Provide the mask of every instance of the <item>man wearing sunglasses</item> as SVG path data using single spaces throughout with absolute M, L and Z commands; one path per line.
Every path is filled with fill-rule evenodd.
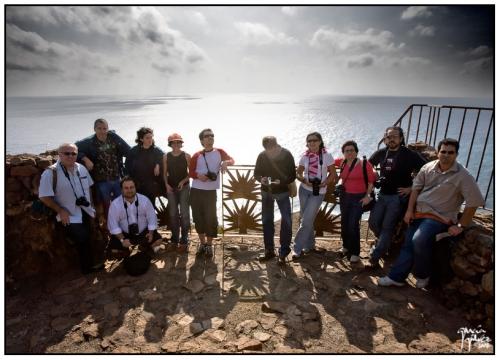
M 64 227 L 67 235 L 72 241 L 76 247 L 79 257 L 81 270 L 84 275 L 94 271 L 102 269 L 102 265 L 97 266 L 93 266 L 90 238 L 90 218 L 95 218 L 95 210 L 91 204 L 90 188 L 94 183 L 87 170 L 84 166 L 76 162 L 78 151 L 76 144 L 64 143 L 58 149 L 59 158 L 54 167 L 47 168 L 42 174 L 40 182 L 39 193 L 40 200 L 48 207 L 57 213 L 57 221 L 61 223 Z M 52 179 L 55 175 L 57 180 Z
M 413 186 L 404 220 L 409 225 L 404 243 L 398 258 L 388 276 L 378 279 L 378 285 L 383 286 L 402 286 L 413 267 L 413 272 L 416 279 L 416 288 L 423 288 L 427 286 L 431 275 L 432 248 L 438 234 L 447 233 L 451 236 L 457 236 L 470 224 L 477 208 L 484 204 L 484 199 L 475 180 L 468 170 L 456 161 L 459 148 L 458 140 L 447 138 L 438 143 L 438 159 L 424 165 L 413 181 Z M 461 218 L 457 216 L 465 200 L 465 206 Z
M 234 164 L 234 160 L 223 150 L 219 148 L 214 148 L 214 134 L 212 130 L 208 128 L 203 130 L 199 133 L 199 137 L 203 150 L 199 151 L 192 156 L 189 165 L 189 176 L 193 178 L 190 195 L 190 202 L 195 228 L 199 236 L 200 244 L 196 254 L 198 256 L 204 255 L 210 259 L 213 255 L 212 242 L 213 238 L 217 237 L 217 231 L 218 223 L 216 209 L 217 196 L 216 192 L 220 187 L 220 171 L 225 172 L 229 166 Z

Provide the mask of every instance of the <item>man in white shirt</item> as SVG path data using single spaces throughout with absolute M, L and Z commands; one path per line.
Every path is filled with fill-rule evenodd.
M 133 245 L 139 245 L 146 248 L 154 248 L 160 245 L 162 240 L 161 236 L 157 231 L 157 217 L 153 206 L 150 200 L 145 196 L 136 192 L 136 188 L 134 180 L 127 176 L 122 179 L 120 183 L 122 194 L 111 203 L 108 215 L 108 229 L 111 235 L 109 249 L 126 250 Z
M 56 164 L 50 167 L 43 172 L 41 177 L 39 191 L 39 197 L 42 202 L 57 213 L 56 219 L 64 226 L 66 234 L 75 245 L 79 256 L 81 270 L 83 274 L 87 274 L 91 272 L 100 270 L 103 268 L 102 264 L 96 266 L 92 266 L 92 255 L 90 239 L 90 218 L 95 218 L 95 210 L 92 206 L 90 188 L 94 183 L 87 170 L 83 165 L 76 163 L 78 149 L 75 144 L 65 143 L 58 147 L 59 159 Z

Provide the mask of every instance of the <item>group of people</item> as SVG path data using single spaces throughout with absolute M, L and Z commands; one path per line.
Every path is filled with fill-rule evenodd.
M 402 285 L 414 266 L 418 287 L 426 287 L 430 275 L 432 246 L 436 234 L 444 232 L 456 237 L 470 223 L 477 207 L 483 205 L 484 200 L 474 179 L 466 169 L 456 161 L 460 144 L 454 139 L 443 139 L 438 146 L 438 159 L 428 163 L 416 152 L 406 147 L 401 127 L 388 127 L 384 134 L 385 148 L 378 150 L 367 160 L 358 158 L 359 149 L 356 142 L 350 139 L 341 146 L 342 158 L 335 159 L 327 150 L 320 132 L 311 132 L 306 137 L 306 150 L 301 156 L 297 167 L 290 151 L 280 146 L 275 136 L 265 136 L 262 141 L 264 149 L 255 161 L 254 178 L 261 184 L 264 251 L 258 260 L 266 261 L 276 257 L 274 239 L 274 201 L 281 214 L 280 243 L 277 262 L 283 266 L 291 251 L 293 261 L 298 261 L 312 251 L 317 251 L 315 244 L 315 220 L 327 191 L 333 188 L 340 201 L 342 246 L 340 250 L 353 264 L 360 261 L 360 220 L 364 211 L 370 210 L 369 226 L 378 240 L 370 252 L 369 265 L 378 267 L 380 258 L 387 252 L 397 224 L 403 218 L 409 226 L 401 253 L 388 276 L 379 279 L 379 286 Z M 155 145 L 153 129 L 143 127 L 137 131 L 136 146 L 132 148 L 114 132 L 110 131 L 106 119 L 97 119 L 94 124 L 95 134 L 75 143 L 64 143 L 58 148 L 59 160 L 42 174 L 39 195 L 44 204 L 55 211 L 69 238 L 75 243 L 80 259 L 81 271 L 87 273 L 102 269 L 102 264 L 95 265 L 92 258 L 89 222 L 96 214 L 90 187 L 94 185 L 96 203 L 101 205 L 110 235 L 109 249 L 126 252 L 134 244 L 154 250 L 162 243 L 155 211 L 155 197 L 166 193 L 168 201 L 169 227 L 172 233 L 168 249 L 184 253 L 188 251 L 190 220 L 190 207 L 200 244 L 196 256 L 213 256 L 212 240 L 217 236 L 218 223 L 216 209 L 217 191 L 220 187 L 220 174 L 235 162 L 223 149 L 214 147 L 214 132 L 208 128 L 198 133 L 202 149 L 191 156 L 182 150 L 184 138 L 175 132 L 168 137 L 168 144 L 172 150 L 166 154 Z M 290 197 L 297 179 L 299 183 L 300 223 L 292 245 L 292 219 Z M 456 218 L 465 199 L 465 208 L 461 217 Z M 376 200 L 373 191 L 375 187 L 380 189 Z M 380 167 L 380 175 L 374 170 Z

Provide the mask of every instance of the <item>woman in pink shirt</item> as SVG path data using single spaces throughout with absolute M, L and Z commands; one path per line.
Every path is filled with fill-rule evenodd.
M 362 161 L 358 159 L 358 147 L 356 142 L 351 140 L 344 143 L 342 147 L 343 159 L 337 159 L 340 169 L 340 181 L 344 188 L 340 195 L 341 223 L 341 233 L 343 244 L 342 253 L 350 255 L 350 260 L 352 263 L 359 262 L 360 244 L 360 228 L 359 224 L 363 211 L 362 207 L 373 201 L 370 195 L 373 189 L 373 185 L 376 178 L 376 174 L 371 164 L 365 160 Z M 368 183 L 366 187 L 363 171 L 363 166 L 366 166 Z

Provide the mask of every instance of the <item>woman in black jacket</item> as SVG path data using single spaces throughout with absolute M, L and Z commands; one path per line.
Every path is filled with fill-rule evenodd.
M 154 145 L 154 136 L 152 128 L 142 127 L 137 131 L 136 145 L 130 151 L 125 163 L 125 167 L 127 172 L 135 181 L 137 185 L 137 192 L 147 196 L 151 201 L 155 206 L 155 198 L 161 193 L 162 187 L 162 173 L 161 169 L 163 156 L 163 151 Z

